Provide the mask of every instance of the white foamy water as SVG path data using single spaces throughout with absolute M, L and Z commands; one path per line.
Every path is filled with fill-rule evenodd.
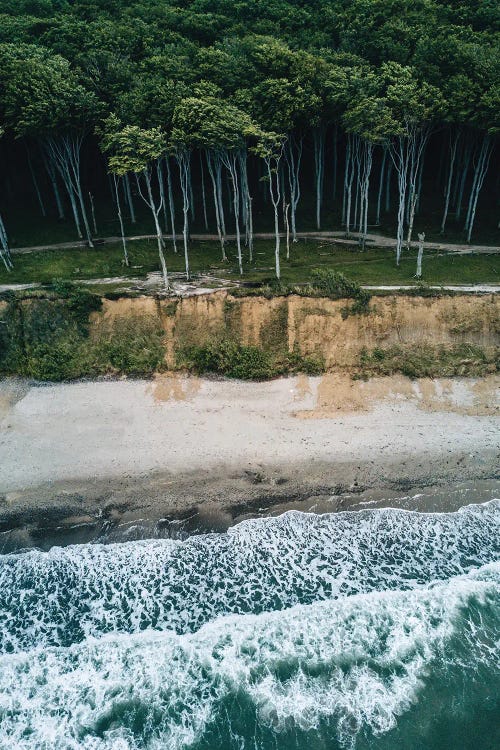
M 316 728 L 326 721 L 335 731 L 341 747 L 352 747 L 359 732 L 369 730 L 375 736 L 393 729 L 399 716 L 416 703 L 430 669 L 441 673 L 452 667 L 455 657 L 474 676 L 482 662 L 498 661 L 499 655 L 487 612 L 499 602 L 500 564 L 495 564 L 465 576 L 414 591 L 375 592 L 258 615 L 229 616 L 206 625 L 194 634 L 179 635 L 172 632 L 105 636 L 66 648 L 51 648 L 0 656 L 0 747 L 21 750 L 53 749 L 118 750 L 141 748 L 179 750 L 192 746 L 214 722 L 229 719 L 239 704 L 256 716 L 261 732 L 271 731 L 278 737 L 291 726 L 303 731 Z M 462 655 L 457 657 L 449 647 L 454 637 L 461 643 Z
M 397 510 L 373 510 L 317 516 L 293 511 L 277 518 L 246 521 L 225 534 L 212 534 L 183 541 L 155 540 L 113 545 L 84 545 L 0 556 L 0 750 L 273 750 L 376 749 L 378 740 L 395 734 L 391 748 L 421 749 L 420 734 L 442 714 L 448 722 L 443 736 L 450 738 L 457 717 L 487 706 L 500 690 L 500 501 L 496 500 L 448 514 L 420 514 Z M 429 750 L 450 750 L 449 744 L 427 742 Z
M 409 589 L 464 573 L 500 557 L 500 500 L 470 506 L 451 514 L 421 514 L 392 509 L 317 515 L 289 512 L 277 518 L 248 520 L 224 533 L 193 537 L 185 541 L 151 540 L 105 546 L 90 544 L 0 557 L 0 650 L 26 649 L 35 644 L 65 645 L 107 632 L 136 632 L 147 629 L 172 630 L 181 633 L 197 630 L 205 623 L 229 613 L 254 613 L 285 609 L 299 603 L 310 603 L 374 590 Z

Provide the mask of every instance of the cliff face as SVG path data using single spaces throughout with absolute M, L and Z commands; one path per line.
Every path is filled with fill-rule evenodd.
M 169 367 L 175 367 L 177 350 L 191 346 L 203 346 L 217 338 L 231 338 L 244 345 L 252 345 L 271 351 L 299 351 L 302 356 L 316 355 L 323 359 L 326 369 L 349 368 L 358 365 L 363 351 L 387 350 L 392 347 L 409 348 L 414 346 L 451 347 L 467 343 L 491 353 L 500 343 L 500 300 L 496 295 L 424 298 L 404 296 L 377 297 L 372 300 L 369 314 L 342 316 L 347 301 L 293 296 L 268 299 L 259 297 L 235 298 L 223 292 L 165 302 L 147 298 L 104 300 L 103 311 L 93 315 L 93 335 L 97 335 L 102 323 L 110 324 L 115 319 L 129 316 L 155 318 L 165 330 L 166 362 Z
M 428 298 L 405 296 L 373 297 L 368 307 L 356 308 L 353 301 L 314 297 L 235 297 L 225 292 L 165 300 L 144 297 L 107 300 L 79 290 L 70 296 L 38 295 L 12 299 L 0 307 L 0 373 L 50 381 L 69 380 L 106 375 L 149 376 L 158 371 L 183 370 L 198 373 L 208 372 L 239 379 L 265 380 L 281 375 L 298 373 L 315 374 L 344 371 L 364 378 L 399 373 L 412 377 L 484 376 L 498 371 L 500 334 L 499 296 L 447 296 Z

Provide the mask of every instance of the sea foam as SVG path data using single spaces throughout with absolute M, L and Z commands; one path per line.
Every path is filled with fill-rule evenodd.
M 111 545 L 81 545 L 0 557 L 0 652 L 22 650 L 41 645 L 67 645 L 109 632 L 133 633 L 149 629 L 172 630 L 180 634 L 197 631 L 202 625 L 226 614 L 258 613 L 373 591 L 411 589 L 463 573 L 500 558 L 500 500 L 471 506 L 451 514 L 421 514 L 392 509 L 318 515 L 290 512 L 276 518 L 246 521 L 224 533 L 193 537 L 185 541 L 153 540 Z
M 0 748 L 22 750 L 140 750 L 184 750 L 188 748 L 306 748 L 329 737 L 328 747 L 353 748 L 360 737 L 375 737 L 394 730 L 399 717 L 423 698 L 429 676 L 453 683 L 453 670 L 459 667 L 462 676 L 461 693 L 485 677 L 479 671 L 498 668 L 499 650 L 494 638 L 499 626 L 500 568 L 496 563 L 451 580 L 408 591 L 379 591 L 289 608 L 281 612 L 225 616 L 201 627 L 197 633 L 151 632 L 101 636 L 67 648 L 53 647 L 0 656 Z

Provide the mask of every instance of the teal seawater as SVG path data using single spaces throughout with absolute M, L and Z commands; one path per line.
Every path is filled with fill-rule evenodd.
M 113 545 L 84 545 L 0 556 L 0 749 L 171 750 L 333 750 L 337 748 L 460 750 L 496 750 L 500 745 L 500 501 L 493 501 L 448 514 L 421 514 L 395 510 L 378 510 L 317 516 L 293 511 L 277 518 L 247 521 L 223 534 L 211 534 L 182 541 L 155 540 Z

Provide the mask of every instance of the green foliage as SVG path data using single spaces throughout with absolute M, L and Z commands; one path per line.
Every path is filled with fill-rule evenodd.
M 260 347 L 243 345 L 234 340 L 217 338 L 204 345 L 181 348 L 177 353 L 177 363 L 179 367 L 198 374 L 211 373 L 226 377 L 247 380 L 263 380 L 283 375 L 301 372 L 311 375 L 317 375 L 324 371 L 324 360 L 319 356 L 302 356 L 297 348 L 292 352 L 271 352 Z
M 489 353 L 477 346 L 465 343 L 452 346 L 433 346 L 429 344 L 417 344 L 411 347 L 393 346 L 385 349 L 376 348 L 371 351 L 363 350 L 360 357 L 359 372 L 362 376 L 390 375 L 398 372 L 412 378 L 426 377 L 479 376 L 498 370 L 498 353 Z
M 372 296 L 365 290 L 361 288 L 359 284 L 346 278 L 342 273 L 334 271 L 330 269 L 317 269 L 312 272 L 312 288 L 317 291 L 332 299 L 339 299 L 350 298 L 354 299 L 354 303 L 350 306 L 343 307 L 341 311 L 342 318 L 345 319 L 351 315 L 366 314 L 370 311 L 369 304 Z
M 163 330 L 157 320 L 142 316 L 122 318 L 109 322 L 103 322 L 90 332 L 89 315 L 100 308 L 101 300 L 87 291 L 65 285 L 54 284 L 60 287 L 63 296 L 50 298 L 30 297 L 10 300 L 5 310 L 0 312 L 0 373 L 21 375 L 40 380 L 58 381 L 107 374 L 148 375 L 161 368 L 165 353 Z
M 248 114 L 222 100 L 211 97 L 204 98 L 189 97 L 182 100 L 176 108 L 174 114 L 171 142 L 174 147 L 201 148 L 215 150 L 233 150 L 244 147 L 248 138 L 260 136 L 260 131 Z
M 110 116 L 105 123 L 103 132 L 102 143 L 104 151 L 111 152 L 109 163 L 110 170 L 119 175 L 123 175 L 127 173 L 138 173 L 147 169 L 152 162 L 163 156 L 166 152 L 166 143 L 164 134 L 160 128 L 144 129 L 134 125 L 128 125 L 122 128 L 120 121 L 114 116 Z
M 93 312 L 98 312 L 102 307 L 102 298 L 84 287 L 79 287 L 71 282 L 60 279 L 55 279 L 50 286 L 50 287 L 59 298 L 67 300 L 67 307 L 71 315 L 82 333 L 88 333 L 89 315 Z
M 104 374 L 109 373 L 148 376 L 161 368 L 165 356 L 164 337 L 164 332 L 156 318 L 138 315 L 118 318 L 109 323 L 100 326 L 93 337 L 88 343 L 84 354 L 94 373 Z
M 187 348 L 178 353 L 178 363 L 181 367 L 186 368 L 198 374 L 207 373 L 213 373 L 232 378 L 252 380 L 263 380 L 273 376 L 273 370 L 271 356 L 256 346 L 244 346 L 234 341 L 222 340 L 217 340 L 203 346 L 195 346 Z

